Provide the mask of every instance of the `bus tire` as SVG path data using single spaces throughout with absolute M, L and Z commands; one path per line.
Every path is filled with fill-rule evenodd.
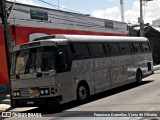
M 139 84 L 142 82 L 142 75 L 141 71 L 137 71 L 136 76 L 136 83 Z
M 80 83 L 77 88 L 77 100 L 82 103 L 86 102 L 88 100 L 90 93 L 89 94 L 89 89 L 87 85 L 88 84 L 82 83 Z

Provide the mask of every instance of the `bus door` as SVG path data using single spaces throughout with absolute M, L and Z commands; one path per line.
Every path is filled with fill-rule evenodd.
M 111 80 L 112 86 L 113 88 L 119 86 L 120 86 L 120 85 L 122 81 L 120 80 L 123 80 L 123 68 L 121 67 L 117 67 L 115 68 L 111 68 L 110 73 L 111 71 Z

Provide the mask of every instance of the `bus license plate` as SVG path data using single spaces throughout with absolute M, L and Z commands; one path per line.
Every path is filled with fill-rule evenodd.
M 27 104 L 34 104 L 34 101 L 27 101 Z

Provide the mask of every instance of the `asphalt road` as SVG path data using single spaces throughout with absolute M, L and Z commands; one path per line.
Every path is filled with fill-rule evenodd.
M 153 111 L 151 112 L 159 111 L 160 113 L 160 70 L 154 72 L 156 73 L 148 77 L 144 78 L 142 84 L 138 85 L 132 84 L 127 85 L 111 90 L 92 96 L 88 103 L 82 104 L 80 104 L 76 102 L 72 102 L 59 106 L 55 107 L 39 108 L 17 108 L 12 110 L 12 111 L 16 111 L 24 113 L 41 113 L 43 117 L 49 117 L 53 118 L 56 116 L 71 116 L 76 114 L 76 110 L 77 111 L 79 115 L 79 111 L 83 111 L 84 113 L 90 111 L 117 111 L 126 111 L 130 112 L 135 111 L 144 111 L 148 112 Z M 114 117 L 109 117 L 109 119 L 114 119 Z M 131 119 L 129 118 L 131 117 L 127 118 L 125 119 Z M 140 116 L 141 120 L 143 117 L 141 118 Z M 67 110 L 67 115 L 66 113 Z M 67 119 L 69 118 L 64 118 Z

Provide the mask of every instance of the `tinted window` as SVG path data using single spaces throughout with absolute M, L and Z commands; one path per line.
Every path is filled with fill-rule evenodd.
M 133 52 L 141 52 L 141 47 L 140 43 L 132 43 L 131 46 Z
M 89 43 L 90 48 L 92 52 L 92 55 L 95 56 L 104 56 L 105 54 L 105 52 L 104 47 L 102 43 Z
M 88 43 L 75 43 L 70 45 L 71 47 L 72 52 L 75 58 L 76 57 L 89 57 L 90 55 L 89 50 L 87 44 Z
M 128 43 L 119 43 L 119 47 L 122 54 L 132 53 L 131 52 L 130 44 Z
M 116 55 L 120 54 L 120 51 L 117 43 L 106 43 L 106 48 L 110 56 L 111 55 Z
M 149 44 L 147 43 L 142 43 L 142 48 L 144 52 L 149 52 L 150 50 Z

